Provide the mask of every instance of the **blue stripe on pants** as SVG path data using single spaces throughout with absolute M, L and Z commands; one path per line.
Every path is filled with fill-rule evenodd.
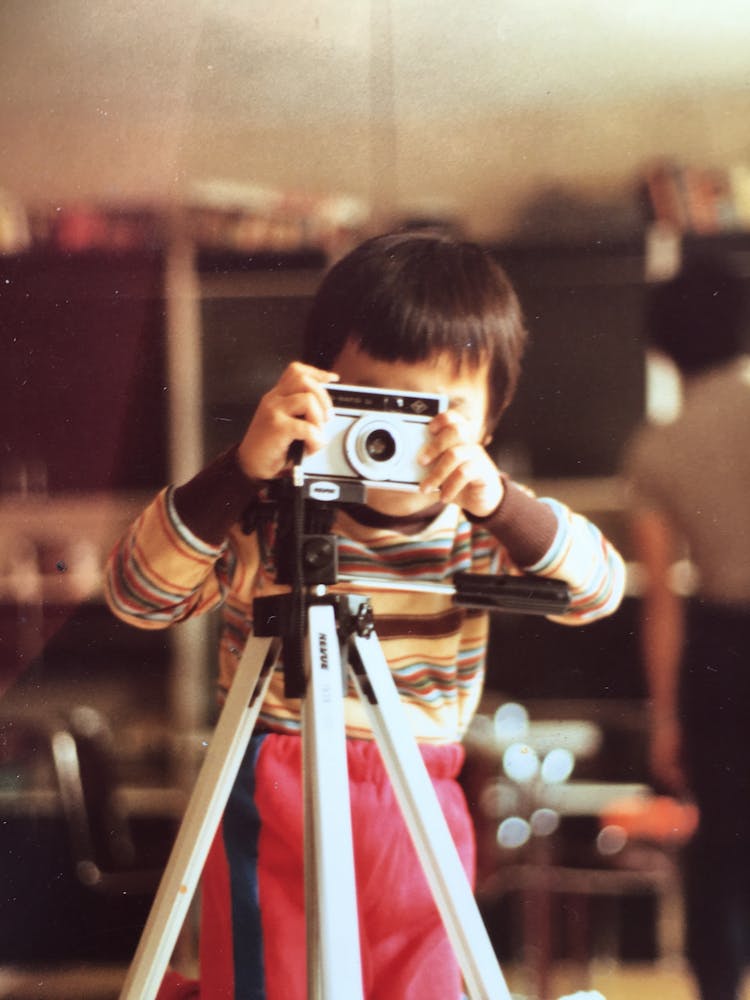
M 223 837 L 230 873 L 235 991 L 235 1000 L 265 1000 L 266 996 L 263 957 L 263 942 L 258 885 L 258 843 L 260 828 L 260 819 L 255 803 L 255 767 L 265 735 L 253 736 L 250 741 L 225 809 L 223 821 Z

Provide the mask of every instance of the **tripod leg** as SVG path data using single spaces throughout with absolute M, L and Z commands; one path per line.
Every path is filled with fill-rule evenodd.
M 512 1000 L 501 971 L 424 762 L 410 728 L 387 662 L 375 634 L 368 637 L 356 636 L 352 639 L 355 654 L 352 675 L 360 697 L 366 709 L 388 773 L 418 855 L 461 969 L 471 1000 Z
M 246 646 L 187 808 L 134 958 L 120 996 L 120 1000 L 153 1000 L 158 990 L 203 868 L 207 855 L 254 728 L 278 655 L 278 643 L 271 639 L 251 637 Z
M 305 878 L 308 966 L 308 996 L 313 1000 L 362 1000 L 362 975 L 345 735 L 342 666 L 334 609 L 329 605 L 312 605 L 308 612 L 308 649 L 309 673 L 302 717 L 305 832 Z

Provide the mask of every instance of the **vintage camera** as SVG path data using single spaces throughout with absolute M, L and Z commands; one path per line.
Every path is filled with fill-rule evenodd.
M 305 476 L 323 479 L 360 479 L 365 486 L 397 490 L 417 490 L 427 471 L 416 459 L 427 440 L 427 426 L 434 417 L 447 408 L 447 398 L 442 395 L 335 384 L 325 386 L 331 398 L 334 412 L 324 429 L 325 443 L 322 449 L 303 458 L 302 469 Z

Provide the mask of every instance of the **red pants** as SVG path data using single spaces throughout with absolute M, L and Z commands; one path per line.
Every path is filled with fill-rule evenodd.
M 306 1000 L 301 739 L 273 734 L 252 739 L 203 873 L 201 905 L 201 997 L 205 1000 Z M 347 740 L 364 990 L 367 1000 L 458 1000 L 461 994 L 460 973 L 375 744 L 368 741 Z M 455 779 L 464 758 L 461 746 L 424 747 L 422 752 L 463 863 L 470 878 L 474 876 L 474 837 L 464 797 Z

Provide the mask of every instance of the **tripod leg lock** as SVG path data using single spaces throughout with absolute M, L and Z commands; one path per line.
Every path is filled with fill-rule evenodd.
M 343 638 L 347 638 L 354 634 L 367 639 L 374 631 L 374 617 L 371 603 L 368 598 L 357 595 L 342 595 L 347 606 L 345 613 L 348 621 L 343 622 L 344 614 L 340 611 L 340 633 L 344 632 Z
M 304 698 L 306 686 L 304 663 L 304 636 L 307 630 L 307 617 L 305 613 L 301 624 L 303 632 L 298 631 L 299 622 L 297 618 L 298 607 L 294 599 L 295 593 L 262 596 L 254 599 L 254 634 L 259 637 L 281 637 L 283 653 L 285 692 L 287 698 Z M 305 595 L 304 608 L 321 604 L 333 606 L 336 623 L 336 631 L 340 647 L 344 647 L 355 634 L 366 639 L 374 632 L 374 620 L 370 599 L 359 595 L 351 595 L 326 593 L 322 595 Z

